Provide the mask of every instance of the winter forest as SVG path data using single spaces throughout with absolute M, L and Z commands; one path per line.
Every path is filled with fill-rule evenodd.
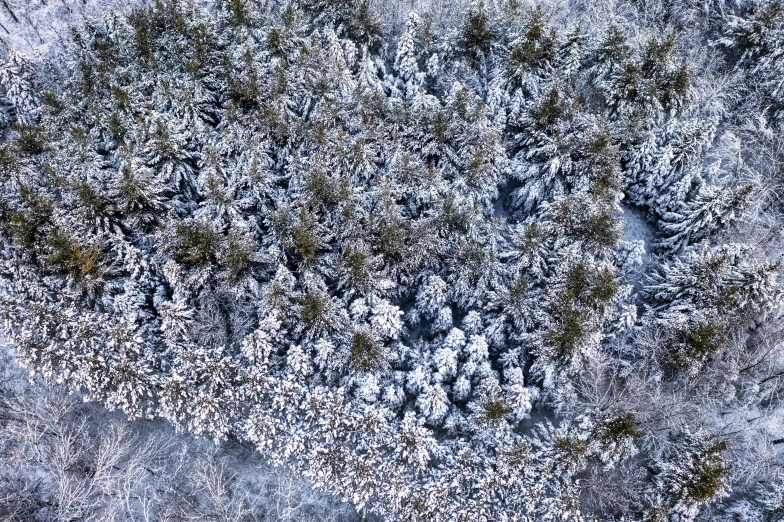
M 784 2 L 777 0 L 146 0 L 0 0 L 0 487 L 0 521 L 200 521 L 775 522 L 784 520 L 784 303 L 779 275 L 784 246 Z

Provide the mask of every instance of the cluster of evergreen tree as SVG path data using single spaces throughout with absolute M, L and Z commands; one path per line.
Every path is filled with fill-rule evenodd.
M 12 50 L 0 67 L 2 141 L 0 145 L 0 312 L 6 334 L 31 369 L 134 416 L 166 418 L 180 428 L 220 440 L 230 436 L 250 441 L 274 461 L 293 464 L 318 486 L 388 520 L 720 520 L 775 520 L 784 511 L 784 483 L 765 420 L 778 418 L 784 375 L 778 273 L 784 62 L 784 6 L 776 0 L 736 6 L 707 1 L 702 11 L 668 1 L 658 13 L 623 4 L 636 16 L 598 16 L 588 1 L 565 23 L 554 10 L 520 1 L 470 4 L 455 27 L 441 30 L 431 17 L 412 11 L 399 35 L 383 23 L 368 0 L 219 1 L 202 8 L 183 0 L 158 0 L 154 5 L 76 27 L 64 53 L 45 67 Z M 645 218 L 658 239 L 647 244 L 625 228 L 624 215 Z

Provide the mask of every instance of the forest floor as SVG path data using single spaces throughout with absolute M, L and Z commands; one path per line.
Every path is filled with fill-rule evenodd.
M 81 400 L 80 396 L 73 394 L 68 401 L 71 411 L 63 420 L 64 426 L 74 423 L 85 430 L 77 432 L 89 439 L 80 441 L 86 447 L 100 447 L 113 425 L 127 429 L 135 449 L 142 452 L 148 444 L 154 445 L 167 461 L 163 468 L 169 476 L 157 478 L 178 492 L 193 489 L 194 471 L 199 472 L 205 463 L 224 482 L 233 497 L 226 500 L 230 503 L 243 502 L 265 521 L 278 522 L 308 521 L 315 522 L 353 522 L 362 520 L 351 505 L 343 503 L 336 497 L 314 491 L 306 480 L 284 467 L 272 467 L 252 445 L 233 438 L 217 443 L 205 437 L 176 432 L 172 424 L 163 419 L 129 419 L 123 413 L 110 410 L 97 402 Z M 22 396 L 22 403 L 38 400 L 36 413 L 50 413 L 63 390 L 55 384 L 30 379 L 27 371 L 18 365 L 11 346 L 0 338 L 0 435 L 4 432 L 4 420 L 19 418 L 14 396 Z M 29 483 L 46 482 L 46 472 L 41 473 L 41 464 L 46 469 L 46 463 L 30 462 L 18 462 L 18 458 L 2 450 L 8 444 L 0 444 L 0 483 L 5 475 L 20 478 L 20 472 L 36 474 Z M 5 466 L 16 466 L 11 471 Z

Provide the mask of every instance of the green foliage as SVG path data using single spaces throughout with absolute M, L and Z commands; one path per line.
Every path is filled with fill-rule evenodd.
M 721 453 L 727 450 L 727 444 L 723 441 L 719 441 L 712 445 L 699 456 L 695 474 L 685 483 L 685 493 L 686 497 L 690 502 L 697 503 L 703 503 L 712 499 L 726 487 L 726 476 L 730 469 L 721 457 Z
M 556 359 L 566 362 L 571 361 L 578 352 L 578 349 L 591 333 L 591 324 L 599 315 L 604 313 L 617 294 L 620 282 L 614 270 L 608 267 L 592 268 L 581 262 L 568 267 L 562 277 L 562 284 L 554 293 L 548 309 L 553 319 L 543 337 L 545 343 L 551 350 Z
M 612 418 L 601 424 L 595 428 L 595 434 L 602 439 L 615 443 L 619 443 L 627 439 L 637 438 L 642 436 L 643 432 L 637 429 L 639 427 L 639 423 L 631 413 L 626 413 Z
M 469 209 L 459 205 L 457 200 L 449 194 L 443 201 L 442 212 L 439 220 L 443 226 L 456 231 L 467 231 L 474 216 Z
M 587 325 L 585 324 L 583 315 L 579 310 L 567 305 L 563 305 L 561 309 L 556 311 L 556 322 L 554 326 L 544 334 L 545 339 L 553 348 L 556 355 L 560 358 L 568 360 L 574 353 L 587 332 Z
M 157 0 L 152 8 L 142 8 L 134 10 L 128 18 L 128 21 L 134 30 L 134 41 L 138 55 L 144 59 L 155 60 L 154 51 L 158 48 L 153 44 L 170 30 L 181 33 L 186 29 L 186 22 L 177 0 L 165 2 Z
M 584 263 L 578 263 L 569 268 L 566 278 L 566 292 L 565 299 L 572 301 L 582 299 L 584 299 L 590 286 L 589 271 Z
M 119 144 L 122 144 L 127 132 L 122 116 L 118 112 L 113 112 L 109 117 L 107 123 L 107 130 L 110 137 Z
M 0 168 L 3 173 L 3 178 L 9 175 L 17 169 L 19 165 L 20 155 L 17 148 L 9 144 L 2 144 L 0 147 Z
M 509 294 L 509 298 L 506 306 L 511 310 L 518 310 L 523 308 L 530 289 L 530 283 L 526 277 L 521 277 L 512 284 Z
M 622 63 L 629 54 L 630 48 L 626 36 L 621 28 L 616 25 L 612 25 L 607 29 L 607 33 L 596 51 L 596 57 L 597 61 L 607 63 Z
M 301 298 L 300 302 L 302 309 L 301 316 L 304 326 L 309 329 L 320 329 L 324 324 L 328 307 L 328 303 L 326 298 L 322 294 L 314 292 L 308 292 Z
M 255 247 L 254 243 L 239 236 L 234 234 L 229 234 L 225 252 L 223 256 L 223 263 L 226 268 L 229 281 L 235 281 L 245 274 L 251 266 L 251 255 Z
M 370 289 L 373 282 L 374 274 L 370 271 L 368 255 L 363 249 L 348 246 L 345 250 L 341 263 L 345 268 L 347 281 L 349 286 L 359 292 L 363 293 Z
M 494 399 L 486 400 L 482 405 L 482 416 L 489 422 L 494 422 L 499 421 L 511 412 L 511 410 L 502 400 Z
M 368 0 L 301 0 L 297 3 L 302 6 L 304 11 L 323 24 L 340 29 L 342 33 L 361 44 L 366 45 L 370 48 L 374 48 L 380 42 L 382 31 L 381 23 L 374 11 L 373 4 Z
M 669 505 L 682 503 L 689 506 L 700 505 L 725 495 L 729 487 L 727 480 L 731 468 L 724 455 L 728 448 L 727 442 L 718 440 L 707 432 L 701 431 L 696 433 L 682 432 L 670 438 L 674 446 L 666 453 L 666 460 L 658 466 L 657 474 L 663 488 L 666 492 L 666 498 Z
M 21 200 L 25 207 L 15 210 L 5 208 L 1 216 L 0 225 L 4 234 L 11 236 L 27 251 L 33 251 L 38 247 L 44 228 L 50 221 L 53 209 L 53 205 L 51 201 L 31 187 L 24 185 L 20 187 Z
M 554 442 L 554 448 L 556 451 L 559 458 L 566 463 L 573 465 L 580 461 L 585 455 L 588 449 L 588 442 L 576 438 L 571 436 L 562 436 L 556 438 Z
M 584 157 L 582 162 L 591 173 L 591 180 L 593 184 L 590 189 L 590 195 L 595 201 L 599 202 L 602 209 L 601 216 L 597 216 L 597 219 L 607 220 L 610 216 L 614 195 L 618 193 L 622 188 L 623 183 L 620 168 L 620 149 L 607 129 L 601 128 L 596 133 L 591 135 L 588 145 L 584 151 Z M 601 239 L 601 233 L 596 238 L 600 244 L 605 244 Z
M 606 267 L 597 270 L 589 269 L 584 263 L 577 263 L 569 269 L 566 278 L 566 291 L 564 296 L 566 300 L 587 303 L 592 303 L 596 301 L 600 303 L 606 303 L 613 299 L 617 292 L 619 287 L 619 281 L 614 271 Z
M 233 24 L 240 25 L 245 25 L 248 21 L 249 14 L 247 9 L 245 0 L 229 0 L 229 11 L 231 16 L 231 20 Z
M 381 39 L 382 27 L 378 18 L 374 13 L 374 7 L 369 0 L 360 0 L 354 11 L 354 16 L 351 17 L 353 21 L 351 28 L 351 35 L 360 43 L 372 47 L 378 44 Z
M 695 361 L 699 361 L 703 360 L 720 349 L 726 343 L 726 325 L 714 320 L 706 320 L 677 331 L 676 336 L 677 343 L 675 355 L 676 363 L 683 367 Z
M 202 18 L 190 3 L 177 0 L 163 1 L 157 0 L 153 6 L 134 9 L 128 18 L 128 22 L 133 31 L 132 41 L 135 56 L 151 67 L 162 67 L 166 65 L 186 71 L 195 76 L 202 74 L 205 67 L 210 61 L 209 54 L 219 49 L 219 45 L 208 26 L 201 22 Z M 239 0 L 231 0 L 233 8 Z
M 487 252 L 483 245 L 477 241 L 467 241 L 458 248 L 456 254 L 456 260 L 461 265 L 463 272 L 470 275 L 470 282 L 477 282 L 482 276 L 486 274 L 492 263 L 491 253 Z
M 466 18 L 463 24 L 462 32 L 464 44 L 467 52 L 473 59 L 478 59 L 483 56 L 489 51 L 492 34 L 492 30 L 489 17 L 483 3 L 473 3 L 466 14 Z
M 169 248 L 170 253 L 177 261 L 188 264 L 202 266 L 215 263 L 218 245 L 218 235 L 210 223 L 181 221 L 175 225 L 175 237 Z
M 565 115 L 566 111 L 565 101 L 561 93 L 557 88 L 553 87 L 546 96 L 539 106 L 534 109 L 533 114 L 534 119 L 541 128 L 546 129 L 554 124 Z
M 377 225 L 375 249 L 386 258 L 393 260 L 401 260 L 406 248 L 407 235 L 406 231 L 401 224 L 382 220 Z
M 103 259 L 101 249 L 96 246 L 86 246 L 78 244 L 63 230 L 56 229 L 48 234 L 46 247 L 48 254 L 44 259 L 45 266 L 51 269 L 68 275 L 78 283 L 82 282 L 86 279 L 94 279 L 100 272 Z
M 153 154 L 157 157 L 163 160 L 172 160 L 178 158 L 178 150 L 172 140 L 172 135 L 171 131 L 166 123 L 159 118 L 155 123 L 154 127 L 151 133 L 153 148 Z
M 589 294 L 591 299 L 604 303 L 610 302 L 616 295 L 619 289 L 620 281 L 614 270 L 608 268 L 604 268 L 594 272 L 591 283 Z
M 544 18 L 542 7 L 538 6 L 531 11 L 524 25 L 522 37 L 513 42 L 508 59 L 507 73 L 511 80 L 519 81 L 528 70 L 535 67 L 543 67 L 555 58 L 557 51 L 557 41 L 555 29 L 549 28 Z
M 291 228 L 291 238 L 294 250 L 300 258 L 306 264 L 314 260 L 321 247 L 321 243 L 317 235 L 317 231 L 313 229 L 306 220 Z
M 118 206 L 126 215 L 130 216 L 155 209 L 158 205 L 155 196 L 154 186 L 155 180 L 139 171 L 135 171 L 128 165 L 124 165 L 119 171 L 119 179 L 116 184 L 113 195 Z
M 348 200 L 351 194 L 350 178 L 346 177 L 342 177 L 330 176 L 322 167 L 315 167 L 308 172 L 305 181 L 305 188 L 312 196 L 311 201 L 314 205 L 327 206 L 335 206 Z
M 76 192 L 82 205 L 86 208 L 89 215 L 94 217 L 105 216 L 107 209 L 107 201 L 87 182 L 81 182 L 76 188 Z
M 637 111 L 648 111 L 660 108 L 667 111 L 679 110 L 684 106 L 691 87 L 691 75 L 686 62 L 678 58 L 674 37 L 670 35 L 663 39 L 654 37 L 650 38 L 639 61 L 627 61 L 615 79 L 614 96 L 618 99 L 629 101 L 638 105 Z
M 382 363 L 382 355 L 381 348 L 376 340 L 368 333 L 360 330 L 355 333 L 351 339 L 350 350 L 350 363 L 355 370 L 363 372 L 369 372 L 378 369 Z
M 567 197 L 558 204 L 555 220 L 564 227 L 566 235 L 585 242 L 589 248 L 597 250 L 614 247 L 621 238 L 621 232 L 615 217 L 615 207 L 596 199 L 580 199 L 572 197 Z
M 17 148 L 21 154 L 33 156 L 39 155 L 46 151 L 48 141 L 44 130 L 40 127 L 33 124 L 29 125 L 23 124 L 14 124 L 13 128 L 16 132 L 14 141 Z
M 620 239 L 621 235 L 616 224 L 614 214 L 610 208 L 605 207 L 596 212 L 590 214 L 582 226 L 578 226 L 575 231 L 579 238 L 581 236 L 590 244 L 596 245 L 599 248 L 608 248 L 614 246 Z
M 548 237 L 548 233 L 544 226 L 536 222 L 533 222 L 525 228 L 523 236 L 523 241 L 520 246 L 523 251 L 531 253 L 538 251 L 547 241 Z
M 42 92 L 42 98 L 43 102 L 47 105 L 57 114 L 58 114 L 66 108 L 57 94 L 51 91 L 46 90 Z
M 257 58 L 251 49 L 247 49 L 243 56 L 242 67 L 238 72 L 236 69 L 236 65 L 228 62 L 228 56 L 225 64 L 228 79 L 229 95 L 239 108 L 246 110 L 252 110 L 259 107 L 262 96 L 262 86 L 260 83 L 260 79 L 255 69 L 255 63 Z

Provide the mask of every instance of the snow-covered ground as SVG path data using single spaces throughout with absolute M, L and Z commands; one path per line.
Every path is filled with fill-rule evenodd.
M 625 224 L 623 241 L 630 244 L 637 242 L 641 242 L 644 250 L 641 254 L 641 264 L 632 273 L 627 274 L 628 282 L 632 283 L 636 292 L 638 292 L 642 289 L 644 276 L 651 265 L 651 256 L 653 248 L 657 238 L 654 227 L 646 218 L 642 211 L 622 203 L 621 206 L 622 212 L 621 216 Z
M 197 520 L 258 520 L 271 521 L 352 522 L 360 519 L 355 510 L 335 497 L 313 491 L 307 481 L 283 468 L 271 468 L 251 446 L 232 440 L 217 445 L 211 440 L 175 432 L 170 423 L 160 419 L 137 419 L 130 422 L 122 413 L 109 411 L 98 403 L 80 401 L 78 397 L 65 395 L 61 388 L 37 380 L 30 381 L 25 370 L 17 366 L 11 347 L 0 339 L 0 520 L 30 520 L 33 515 L 60 520 L 65 508 L 77 513 L 86 504 L 89 510 L 81 520 L 108 520 L 109 514 L 121 512 L 135 520 L 161 520 L 163 512 L 194 515 Z M 98 482 L 95 478 L 100 462 L 111 462 L 113 469 Z M 127 506 L 117 505 L 117 496 L 132 495 Z M 228 518 L 209 518 L 209 512 L 226 514 Z M 81 462 L 81 466 L 63 465 L 73 460 Z M 64 507 L 66 497 L 72 507 Z M 246 513 L 249 518 L 234 518 Z
M 3 50 L 12 49 L 19 51 L 35 59 L 43 59 L 66 40 L 70 27 L 84 21 L 85 17 L 100 17 L 111 10 L 126 13 L 134 8 L 151 2 L 147 0 L 128 0 L 121 2 L 114 0 L 0 0 L 0 40 Z
M 656 236 L 654 226 L 649 222 L 641 211 L 621 203 L 622 212 L 622 216 L 625 222 L 624 240 L 629 242 L 638 240 L 643 241 L 645 252 L 643 256 L 643 267 L 648 263 L 653 245 L 656 240 Z

